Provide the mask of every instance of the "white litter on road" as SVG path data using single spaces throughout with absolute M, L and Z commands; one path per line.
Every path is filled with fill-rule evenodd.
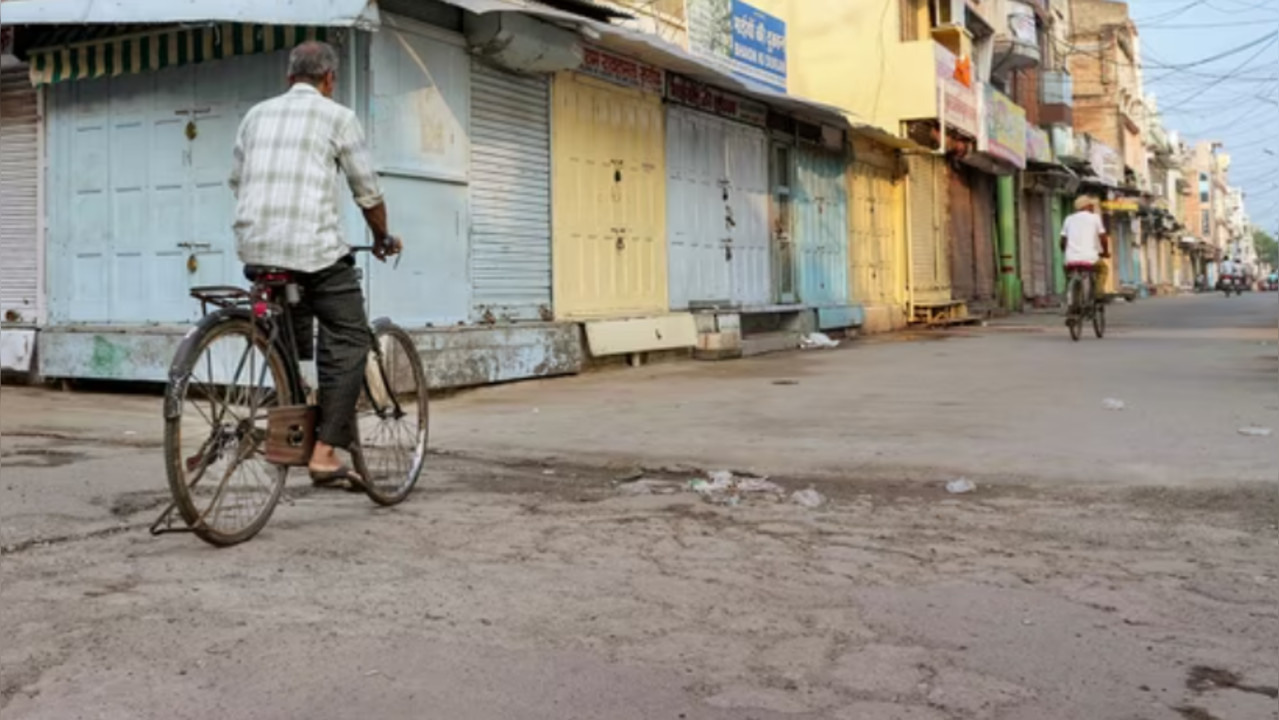
M 963 478 L 948 482 L 945 487 L 948 493 L 955 494 L 964 494 L 972 492 L 976 490 L 976 485 L 972 482 Z
M 678 493 L 680 489 L 678 484 L 674 482 L 648 479 L 640 479 L 635 481 L 625 483 L 619 486 L 619 491 L 626 495 L 638 496 L 653 495 L 670 495 Z
M 830 349 L 837 348 L 840 343 L 824 334 L 819 332 L 814 332 L 806 336 L 801 340 L 800 349 Z
M 1241 435 L 1249 437 L 1268 437 L 1272 435 L 1273 431 L 1272 428 L 1251 426 L 1247 427 L 1239 428 L 1238 432 Z
M 1125 402 L 1121 400 L 1113 398 L 1106 398 L 1102 403 L 1104 408 L 1108 410 L 1118 411 L 1126 408 Z
M 813 509 L 820 507 L 826 503 L 827 499 L 820 493 L 812 488 L 797 491 L 791 495 L 791 502 L 798 505 L 808 508 Z
M 736 506 L 749 495 L 764 496 L 778 501 L 786 494 L 784 489 L 766 478 L 746 477 L 738 477 L 728 471 L 714 471 L 707 474 L 710 481 L 698 479 L 689 482 L 689 490 L 700 495 L 704 501 L 713 504 L 731 506 Z

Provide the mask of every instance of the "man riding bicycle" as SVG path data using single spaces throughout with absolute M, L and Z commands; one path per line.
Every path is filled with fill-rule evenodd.
M 1097 287 L 1105 287 L 1107 275 L 1107 266 L 1099 260 L 1110 257 L 1109 236 L 1099 212 L 1099 203 L 1096 198 L 1084 196 L 1075 201 L 1076 212 L 1068 216 L 1064 222 L 1061 235 L 1061 246 L 1064 256 L 1064 263 L 1067 269 L 1089 269 L 1091 273 L 1085 287 L 1086 306 L 1096 299 Z M 1067 298 L 1067 307 L 1071 306 L 1073 298 Z
M 338 171 L 342 172 L 374 238 L 374 254 L 381 260 L 400 251 L 401 243 L 388 233 L 386 207 L 356 114 L 332 100 L 339 58 L 332 45 L 311 41 L 297 46 L 289 56 L 289 91 L 249 110 L 238 131 L 230 186 L 237 200 L 234 228 L 238 255 L 249 274 L 266 267 L 290 271 L 301 290 L 301 300 L 292 313 L 296 341 L 301 360 L 315 358 L 314 325 L 317 320 L 320 328 L 317 367 L 319 399 L 319 430 L 309 469 L 315 484 L 362 483 L 362 478 L 340 462 L 335 450 L 349 448 L 355 439 L 354 414 L 361 391 L 371 340 L 359 275 L 340 228 L 342 214 L 337 195 Z

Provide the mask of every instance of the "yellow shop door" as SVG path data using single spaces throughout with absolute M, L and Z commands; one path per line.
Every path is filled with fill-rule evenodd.
M 552 146 L 554 308 L 558 318 L 594 318 L 639 316 L 665 313 L 668 307 L 667 249 L 666 244 L 664 111 L 659 96 L 608 84 L 568 72 L 555 77 Z

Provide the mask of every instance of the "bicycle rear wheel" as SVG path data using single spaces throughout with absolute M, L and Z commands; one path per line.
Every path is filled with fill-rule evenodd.
M 411 337 L 399 327 L 386 320 L 377 320 L 372 327 L 376 345 L 366 365 L 364 388 L 356 412 L 359 442 L 352 454 L 356 471 L 364 480 L 364 490 L 374 502 L 384 506 L 396 505 L 407 498 L 417 483 L 425 463 L 429 431 L 429 402 L 426 377 L 421 358 Z
M 1083 314 L 1082 310 L 1084 289 L 1082 281 L 1077 275 L 1070 280 L 1069 289 L 1069 301 L 1067 315 L 1067 324 L 1071 339 L 1076 342 L 1080 340 L 1082 333 Z
M 255 332 L 251 318 L 221 313 L 209 316 L 180 347 L 171 368 L 166 396 L 165 461 L 169 485 L 177 508 L 185 522 L 199 538 L 216 546 L 231 546 L 249 540 L 263 528 L 276 507 L 285 484 L 288 469 L 268 464 L 264 457 L 268 408 L 291 404 L 291 386 L 284 359 L 263 332 Z
M 1096 338 L 1100 339 L 1104 337 L 1106 329 L 1106 306 L 1102 303 L 1096 303 L 1094 307 L 1092 322 L 1093 327 Z

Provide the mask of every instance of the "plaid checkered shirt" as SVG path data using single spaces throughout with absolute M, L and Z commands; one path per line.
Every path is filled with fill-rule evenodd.
M 340 170 L 345 176 L 356 203 L 367 210 L 384 201 L 364 140 L 363 132 L 354 112 L 329 99 L 305 83 L 297 83 L 287 93 L 252 107 L 240 126 L 234 153 L 234 164 L 229 184 L 237 200 L 234 225 L 238 254 L 241 262 L 313 273 L 333 265 L 351 250 L 342 236 L 338 188 Z

